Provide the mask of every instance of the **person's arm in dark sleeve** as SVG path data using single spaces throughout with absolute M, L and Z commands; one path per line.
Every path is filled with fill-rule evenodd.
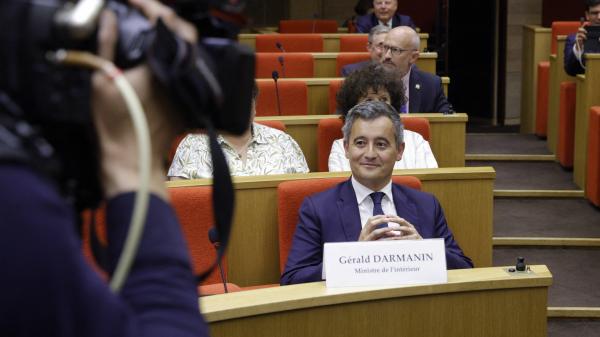
M 444 238 L 447 264 L 447 269 L 457 269 L 472 268 L 473 264 L 470 258 L 465 255 L 454 238 L 452 233 L 447 224 L 444 213 L 438 200 L 434 197 L 435 215 L 435 238 Z
M 370 29 L 371 29 L 370 24 L 370 18 L 371 14 L 365 14 L 367 15 L 359 16 L 356 19 L 356 27 L 357 33 L 369 33 Z
M 301 207 L 299 213 L 299 222 L 296 228 L 285 268 L 280 280 L 281 285 L 285 285 L 301 283 L 313 282 L 322 280 L 322 271 L 323 245 L 321 231 L 321 225 L 314 208 L 313 202 L 311 198 L 306 198 Z
M 411 17 L 407 15 L 406 17 L 407 19 L 407 23 L 406 25 L 411 27 L 412 28 L 416 30 L 417 27 L 416 26 Z
M 574 50 L 575 42 L 575 37 L 569 36 L 565 42 L 564 53 L 564 69 L 567 74 L 571 76 L 575 76 L 578 74 L 582 74 L 586 72 L 582 65 L 582 61 L 578 58 Z
M 443 89 L 443 85 L 440 77 L 439 76 L 435 76 L 436 83 L 435 84 L 434 88 L 436 89 L 434 101 L 435 103 L 435 110 L 434 108 L 433 112 L 445 113 L 448 113 L 450 109 L 450 106 L 446 96 L 444 93 Z
M 3 187 L 0 193 L 0 219 L 0 265 L 3 271 L 1 282 L 0 301 L 3 305 L 0 311 L 0 331 L 7 336 L 79 337 L 84 336 L 208 336 L 208 332 L 200 314 L 193 275 L 177 222 L 171 207 L 159 198 L 151 197 L 146 227 L 140 247 L 130 274 L 121 293 L 113 294 L 105 282 L 83 258 L 81 243 L 76 234 L 75 213 L 58 195 L 51 184 L 23 166 L 0 167 L 0 183 Z M 133 201 L 133 194 L 118 195 L 109 202 L 107 211 L 109 244 L 113 267 L 124 240 Z

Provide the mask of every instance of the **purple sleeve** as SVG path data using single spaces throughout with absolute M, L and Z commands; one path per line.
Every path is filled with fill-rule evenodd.
M 447 224 L 443 210 L 437 199 L 433 196 L 434 200 L 436 220 L 435 218 L 435 237 L 443 238 L 445 242 L 446 259 L 447 263 L 447 269 L 458 269 L 473 268 L 473 264 L 470 258 L 464 255 L 463 251 L 455 240 L 452 233 Z
M 177 220 L 170 206 L 157 197 L 151 197 L 145 232 L 133 268 L 121 293 L 116 295 L 111 292 L 106 283 L 91 269 L 81 253 L 81 245 L 76 233 L 75 214 L 49 182 L 25 167 L 9 166 L 0 168 L 0 249 L 0 262 L 3 273 L 0 295 L 0 332 L 8 336 L 208 336 L 207 328 L 200 314 L 194 279 Z M 107 213 L 110 263 L 112 269 L 125 236 L 134 199 L 133 194 L 123 194 L 108 202 Z
M 292 245 L 289 252 L 284 271 L 280 280 L 281 285 L 285 285 L 312 282 L 321 281 L 322 271 L 323 245 L 320 221 L 313 206 L 313 200 L 309 197 L 304 200 L 299 211 L 299 221 L 294 234 Z
M 585 73 L 585 69 L 582 66 L 579 60 L 574 53 L 573 49 L 575 42 L 575 36 L 576 35 L 572 34 L 567 37 L 565 44 L 564 51 L 564 69 L 567 74 L 571 76 L 576 76 L 577 74 L 581 74 Z

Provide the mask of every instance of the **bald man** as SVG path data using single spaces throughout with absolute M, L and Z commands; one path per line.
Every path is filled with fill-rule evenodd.
M 373 12 L 369 14 L 358 17 L 356 21 L 356 28 L 359 33 L 367 33 L 374 27 L 378 25 L 388 26 L 389 29 L 400 26 L 407 26 L 415 28 L 415 25 L 410 16 L 402 15 L 396 13 L 398 4 L 397 0 L 373 0 Z
M 389 70 L 398 72 L 404 84 L 406 97 L 408 102 L 401 112 L 412 113 L 426 113 L 435 112 L 448 113 L 452 110 L 443 91 L 441 78 L 436 75 L 430 74 L 419 70 L 415 64 L 419 58 L 420 42 L 419 36 L 414 29 L 404 26 L 393 28 L 387 35 L 384 41 L 381 63 Z

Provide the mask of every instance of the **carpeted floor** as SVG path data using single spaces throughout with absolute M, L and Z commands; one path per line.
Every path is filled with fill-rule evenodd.
M 548 337 L 561 337 L 565 336 L 588 337 L 596 337 L 600 336 L 600 320 L 567 319 L 548 319 Z
M 600 238 L 600 210 L 582 198 L 494 198 L 494 237 L 535 237 Z M 600 248 L 542 247 L 506 247 L 498 246 L 493 248 L 493 266 L 514 265 L 518 256 L 524 256 L 527 264 L 546 264 L 553 275 L 553 284 L 549 289 L 548 306 L 573 307 L 600 307 Z M 564 169 L 555 162 L 483 161 L 467 161 L 466 166 L 492 166 L 496 171 L 495 189 L 537 190 L 580 190 L 572 181 L 572 172 Z M 467 134 L 466 154 L 550 154 L 546 146 L 546 141 L 531 135 L 522 135 L 514 132 L 510 133 Z M 600 336 L 600 320 L 570 319 L 548 319 L 548 337 L 583 337 Z M 481 130 L 478 132 L 496 132 L 493 130 Z M 506 132 L 506 128 L 497 132 Z
M 558 164 L 554 162 L 520 162 L 498 161 L 468 161 L 465 166 L 492 166 L 496 171 L 495 189 L 514 189 L 525 190 L 529 189 L 552 190 L 567 190 L 580 189 L 572 182 L 572 172 L 566 171 Z
M 562 199 L 556 198 L 494 198 L 494 236 L 500 237 L 505 236 L 532 237 L 573 237 L 600 238 L 600 210 L 583 198 Z
M 466 153 L 469 154 L 551 154 L 547 147 L 546 142 L 533 135 L 525 134 L 506 133 L 508 134 L 467 134 L 466 139 Z

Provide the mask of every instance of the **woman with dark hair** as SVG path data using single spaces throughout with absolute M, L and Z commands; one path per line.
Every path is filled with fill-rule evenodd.
M 372 64 L 350 74 L 345 80 L 339 90 L 336 98 L 337 106 L 337 112 L 343 120 L 349 110 L 357 104 L 366 101 L 382 101 L 388 103 L 398 111 L 405 111 L 406 99 L 404 95 L 404 87 L 402 82 L 396 74 L 385 69 L 381 65 Z M 403 133 L 405 146 L 401 160 L 396 162 L 395 169 L 437 168 L 438 166 L 429 144 L 420 134 L 405 129 Z M 342 139 L 337 139 L 332 145 L 328 163 L 329 171 L 350 171 L 349 161 L 346 157 L 345 145 Z

